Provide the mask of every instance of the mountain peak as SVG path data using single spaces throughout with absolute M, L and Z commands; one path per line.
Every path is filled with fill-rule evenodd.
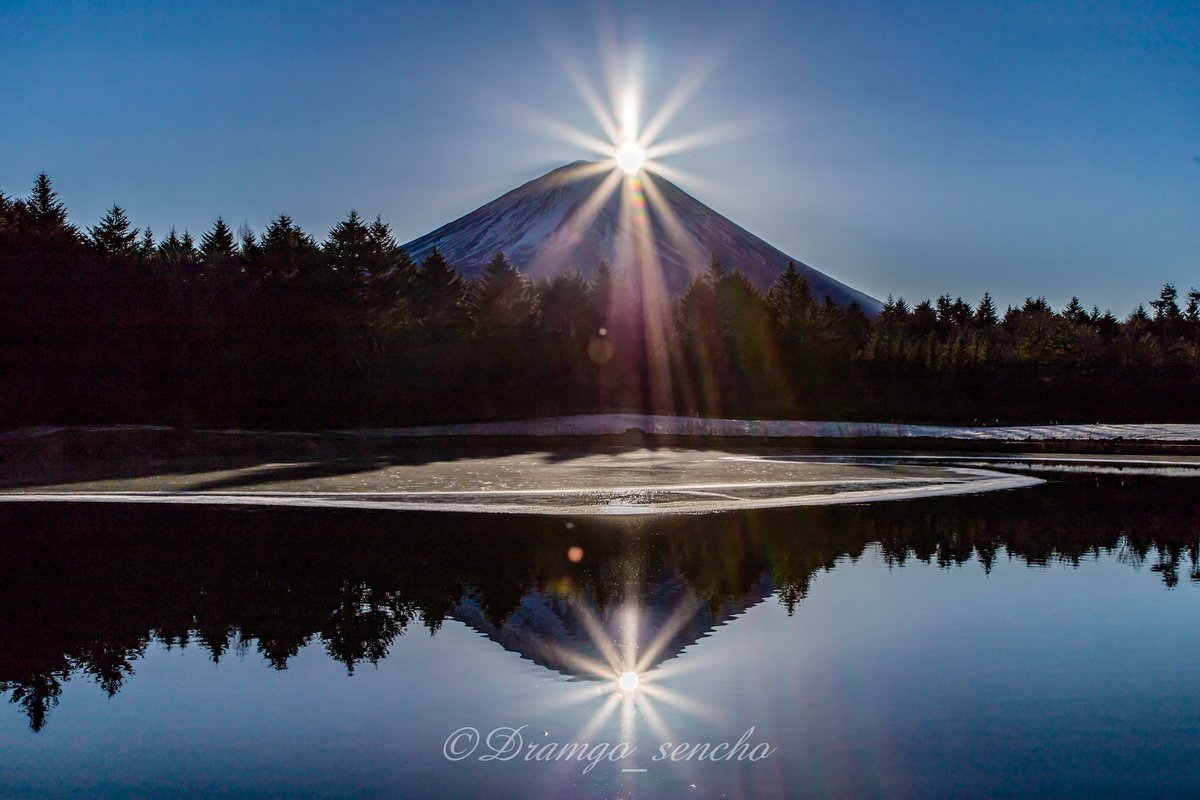
M 602 260 L 619 272 L 633 236 L 644 251 L 646 242 L 652 243 L 654 262 L 660 269 L 664 287 L 671 294 L 681 294 L 695 273 L 705 269 L 711 256 L 740 271 L 764 292 L 791 260 L 808 281 L 813 295 L 821 301 L 827 296 L 843 308 L 854 301 L 869 314 L 881 308 L 879 301 L 840 282 L 777 249 L 721 215 L 660 175 L 643 174 L 645 197 L 632 201 L 645 204 L 645 222 L 634 223 L 628 210 L 622 210 L 622 187 L 596 162 L 578 160 L 555 169 L 516 188 L 472 212 L 404 245 L 413 259 L 421 260 L 436 247 L 463 275 L 476 276 L 499 251 L 535 280 L 575 268 L 589 276 Z

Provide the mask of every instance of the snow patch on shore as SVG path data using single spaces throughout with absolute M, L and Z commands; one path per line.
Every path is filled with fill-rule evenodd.
M 708 493 L 704 499 L 668 499 L 662 503 L 649 499 L 654 494 L 639 486 L 636 492 L 647 497 L 646 502 L 630 501 L 630 491 L 619 490 L 551 491 L 561 499 L 556 503 L 519 502 L 519 494 L 545 494 L 540 490 L 525 492 L 503 491 L 389 493 L 179 492 L 28 492 L 0 493 L 0 502 L 75 502 L 180 504 L 289 507 L 296 508 L 353 508 L 404 511 L 437 511 L 442 512 L 571 515 L 589 514 L 619 516 L 634 515 L 715 513 L 751 509 L 878 502 L 964 494 L 1030 487 L 1044 482 L 1039 478 L 972 469 L 953 469 L 967 479 L 901 486 L 766 497 L 725 497 Z M 667 495 L 689 494 L 680 485 L 662 490 Z M 434 496 L 458 496 L 438 502 Z M 830 481 L 832 485 L 847 481 Z M 813 482 L 797 482 L 798 486 Z

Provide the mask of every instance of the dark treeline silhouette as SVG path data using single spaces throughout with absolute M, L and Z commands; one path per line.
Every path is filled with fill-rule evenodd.
M 579 519 L 566 535 L 561 518 L 435 514 L 398 516 L 379 512 L 283 509 L 250 511 L 210 506 L 0 505 L 0 526 L 5 532 L 0 582 L 0 689 L 27 714 L 34 730 L 42 728 L 66 681 L 83 675 L 114 695 L 134 671 L 136 661 L 153 645 L 201 647 L 213 661 L 251 652 L 280 670 L 305 646 L 318 646 L 353 672 L 356 666 L 384 659 L 397 638 L 416 625 L 435 632 L 467 601 L 500 629 L 531 592 L 606 609 L 631 601 L 646 607 L 659 601 L 665 586 L 681 583 L 708 609 L 774 590 L 790 613 L 798 613 L 817 576 L 874 548 L 893 566 L 915 560 L 947 568 L 973 561 L 989 572 L 1000 558 L 1037 566 L 1055 562 L 1074 564 L 1103 553 L 1155 575 L 1168 588 L 1200 579 L 1200 500 L 1168 479 L 1071 478 L 1033 490 L 871 505 L 812 507 L 693 517 Z M 585 556 L 576 564 L 567 557 L 568 546 L 581 546 Z
M 947 296 L 913 305 L 890 298 L 877 318 L 813 295 L 801 273 L 790 264 L 763 294 L 731 265 L 709 263 L 664 316 L 657 338 L 646 319 L 659 310 L 620 290 L 619 270 L 596 264 L 589 278 L 576 271 L 533 283 L 500 253 L 479 277 L 467 281 L 436 251 L 417 264 L 400 248 L 387 224 L 352 213 L 319 242 L 282 214 L 257 235 L 245 227 L 235 233 L 222 218 L 199 238 L 172 230 L 163 239 L 135 226 L 115 204 L 94 228 L 76 229 L 45 174 L 24 200 L 0 194 L 0 422 L 164 422 L 185 425 L 309 426 L 379 424 L 625 410 L 707 415 L 937 421 L 1198 420 L 1200 410 L 1200 291 L 1182 297 L 1173 285 L 1122 320 L 1074 300 L 1058 311 L 1039 298 L 1001 313 L 987 294 L 975 305 Z M 668 391 L 649 392 L 655 370 Z

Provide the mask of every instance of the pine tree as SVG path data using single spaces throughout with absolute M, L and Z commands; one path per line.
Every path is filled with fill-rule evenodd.
M 952 324 L 952 301 L 949 294 L 943 294 L 937 298 L 936 307 L 937 322 L 944 327 Z
M 609 317 L 612 312 L 613 292 L 613 276 L 612 271 L 607 262 L 602 258 L 595 268 L 589 287 L 589 311 L 592 336 L 603 337 L 609 335 Z
M 1150 302 L 1151 307 L 1155 310 L 1154 318 L 1155 322 L 1176 322 L 1181 318 L 1181 313 L 1177 303 L 1178 293 L 1174 285 L 1170 283 L 1165 283 L 1158 298 Z
M 173 227 L 167 236 L 158 246 L 156 255 L 159 261 L 170 266 L 181 267 L 195 266 L 198 256 L 198 252 L 195 247 L 194 240 L 186 230 L 181 238 Z
M 258 245 L 258 256 L 256 260 L 267 275 L 286 278 L 306 278 L 311 276 L 320 260 L 321 250 L 309 235 L 293 222 L 292 218 L 282 213 L 268 225 Z
M 982 299 L 979 300 L 979 304 L 976 308 L 976 315 L 974 315 L 974 324 L 978 327 L 991 327 L 997 324 L 1000 319 L 996 313 L 996 305 L 995 301 L 991 299 L 991 293 L 984 291 Z
M 1150 318 L 1145 309 L 1144 304 L 1139 304 L 1129 315 L 1125 322 L 1126 325 L 1140 328 L 1144 328 L 1149 323 Z
M 398 297 L 411 298 L 415 295 L 417 279 L 417 268 L 408 254 L 398 244 L 389 225 L 378 215 L 369 227 L 369 236 L 373 247 L 372 256 L 369 262 L 367 279 L 372 293 L 378 303 L 394 302 Z
M 937 313 L 932 302 L 926 299 L 914 307 L 909 317 L 909 329 L 913 335 L 923 339 L 935 330 L 937 323 Z
M 10 198 L 0 189 L 0 233 L 14 224 L 16 205 L 14 200 Z
M 153 259 L 157 251 L 156 241 L 151 228 L 147 227 L 143 232 L 138 247 L 137 253 L 138 257 L 144 261 L 148 261 Z
M 37 177 L 31 194 L 24 204 L 26 210 L 34 226 L 44 231 L 68 230 L 66 208 L 53 188 L 52 183 L 46 173 L 42 172 Z
M 237 246 L 232 232 L 222 217 L 218 216 L 213 228 L 202 237 L 200 245 L 200 262 L 206 269 L 221 269 L 232 263 L 237 255 Z
M 369 230 L 355 210 L 351 210 L 348 217 L 336 225 L 330 232 L 324 245 L 326 264 L 342 281 L 362 286 L 369 271 L 368 262 L 376 248 L 370 237 Z
M 808 315 L 812 300 L 811 293 L 806 278 L 798 271 L 794 262 L 790 260 L 785 270 L 781 272 L 768 291 L 766 302 L 770 313 L 776 324 L 786 331 L 794 331 Z
M 193 266 L 199 261 L 199 252 L 196 247 L 194 239 L 190 233 L 186 228 L 181 241 L 181 250 L 183 261 L 186 265 Z
M 238 231 L 238 253 L 241 263 L 246 267 L 253 267 L 260 264 L 261 252 L 255 232 L 244 221 Z
M 1073 295 L 1067 306 L 1064 308 L 1062 316 L 1068 321 L 1074 324 L 1086 324 L 1089 320 L 1088 315 L 1081 302 L 1078 297 Z
M 949 309 L 949 319 L 952 325 L 957 328 L 966 328 L 972 323 L 974 316 L 974 311 L 971 306 L 967 303 L 960 296 L 955 298 Z
M 538 304 L 541 314 L 540 327 L 551 333 L 558 341 L 582 339 L 587 333 L 589 310 L 589 285 L 578 270 L 559 273 L 551 280 L 542 282 L 536 289 L 540 299 Z
M 528 281 L 502 253 L 497 253 L 478 280 L 471 300 L 478 321 L 486 326 L 503 327 L 520 325 L 528 320 L 533 311 Z
M 465 285 L 457 272 L 450 267 L 436 246 L 422 262 L 417 273 L 417 285 L 415 291 L 419 310 L 423 318 L 432 324 L 439 325 L 448 325 L 456 320 L 464 299 Z
M 714 252 L 710 257 L 706 273 L 707 278 L 715 285 L 719 284 L 729 276 L 729 269 L 723 264 Z
M 139 229 L 133 228 L 123 209 L 114 204 L 103 217 L 98 225 L 89 229 L 88 234 L 91 245 L 100 255 L 111 258 L 134 257 L 139 251 L 138 239 Z
M 1200 290 L 1193 288 L 1187 293 L 1187 305 L 1184 314 L 1187 321 L 1194 324 L 1200 321 Z

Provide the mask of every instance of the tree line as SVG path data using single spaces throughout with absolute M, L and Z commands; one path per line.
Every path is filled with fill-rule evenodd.
M 417 263 L 400 248 L 388 224 L 351 213 L 319 241 L 283 214 L 258 234 L 245 227 L 235 232 L 221 217 L 199 238 L 172 230 L 160 239 L 114 205 L 94 227 L 76 228 L 44 173 L 26 198 L 0 196 L 0 322 L 0 422 L 137 422 L 274 427 L 395 424 L 551 414 L 626 411 L 734 416 L 927 421 L 1156 421 L 1200 419 L 1200 292 L 1165 285 L 1158 297 L 1121 319 L 1074 299 L 1061 310 L 1036 297 L 1000 312 L 988 293 L 975 305 L 947 295 L 913 305 L 891 297 L 877 316 L 814 295 L 799 268 L 789 263 L 769 290 L 762 293 L 733 266 L 712 260 L 673 303 L 656 331 L 644 300 L 621 290 L 618 270 L 603 264 L 533 282 L 499 252 L 478 278 L 466 279 L 436 250 Z

